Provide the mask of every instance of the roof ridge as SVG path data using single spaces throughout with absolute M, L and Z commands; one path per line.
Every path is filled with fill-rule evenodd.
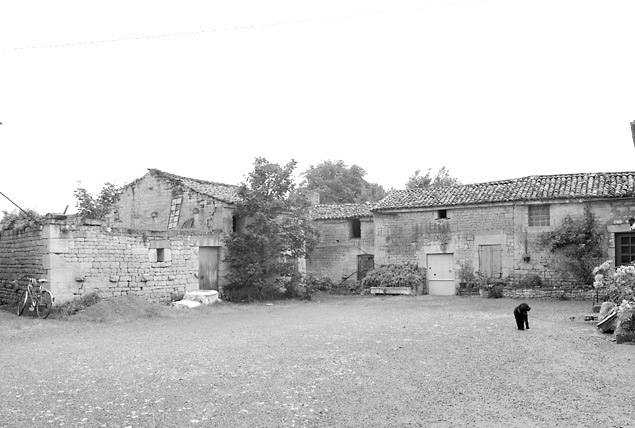
M 211 181 L 205 180 L 189 177 L 182 176 L 175 174 L 167 172 L 154 168 L 148 168 L 148 171 L 152 172 L 165 177 L 171 179 L 178 181 L 185 180 L 189 180 L 197 182 L 202 184 L 206 184 L 219 185 L 229 187 L 239 187 L 238 185 L 234 185 L 225 183 Z

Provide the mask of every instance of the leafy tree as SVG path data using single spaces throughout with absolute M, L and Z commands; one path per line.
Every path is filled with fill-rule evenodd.
M 424 189 L 432 187 L 440 187 L 461 184 L 459 180 L 450 176 L 449 170 L 444 166 L 437 171 L 437 173 L 433 179 L 431 176 L 431 169 L 428 169 L 425 175 L 420 175 L 421 170 L 416 170 L 413 176 L 411 176 L 406 184 L 406 189 L 415 189 L 420 188 Z
M 317 240 L 316 228 L 308 216 L 308 200 L 294 191 L 295 186 L 292 175 L 296 165 L 293 160 L 283 167 L 270 163 L 265 158 L 256 158 L 253 171 L 246 177 L 246 183 L 242 183 L 239 190 L 240 200 L 235 207 L 238 218 L 245 219 L 245 233 L 233 232 L 224 240 L 229 254 L 225 260 L 229 263 L 228 284 L 223 288 L 227 298 L 239 300 L 266 299 L 277 297 L 284 291 L 288 297 L 294 295 L 303 279 L 295 262 L 296 258 L 304 257 L 311 251 Z
M 78 187 L 74 192 L 74 196 L 77 201 L 76 206 L 78 210 L 78 214 L 83 218 L 96 219 L 102 219 L 111 212 L 118 197 L 121 192 L 121 188 L 107 181 L 98 196 L 95 199 L 84 187 Z
M 308 191 L 318 191 L 320 195 L 320 202 L 325 204 L 334 203 L 349 203 L 372 202 L 378 201 L 386 195 L 386 191 L 378 184 L 368 182 L 364 179 L 366 172 L 364 169 L 356 165 L 348 166 L 341 160 L 333 162 L 329 160 L 314 166 L 312 165 L 303 173 L 304 179 L 301 185 L 302 189 Z
M 568 272 L 575 280 L 584 285 L 593 284 L 593 270 L 605 256 L 602 246 L 602 234 L 597 224 L 596 219 L 589 206 L 585 206 L 583 218 L 573 218 L 568 214 L 559 227 L 552 231 L 542 233 L 538 239 L 538 243 L 556 256 L 564 272 Z

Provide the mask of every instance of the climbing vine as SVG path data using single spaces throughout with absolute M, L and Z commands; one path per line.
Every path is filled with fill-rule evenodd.
M 585 206 L 583 217 L 575 218 L 569 215 L 565 217 L 561 225 L 554 230 L 541 234 L 538 240 L 539 244 L 557 256 L 564 273 L 568 273 L 576 281 L 585 285 L 592 285 L 594 278 L 593 270 L 606 256 L 602 246 L 602 233 L 595 217 L 589 206 Z

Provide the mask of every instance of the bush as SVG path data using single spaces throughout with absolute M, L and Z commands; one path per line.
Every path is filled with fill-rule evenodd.
M 489 298 L 502 298 L 503 296 L 503 292 L 504 288 L 503 284 L 496 284 L 489 288 L 488 295 Z
M 367 289 L 374 287 L 408 287 L 417 291 L 425 285 L 425 271 L 420 270 L 416 265 L 408 263 L 401 265 L 385 265 L 373 270 L 369 271 L 362 281 L 362 288 Z
M 319 291 L 339 295 L 360 294 L 362 290 L 362 287 L 360 283 L 351 280 L 338 283 L 333 282 L 329 277 L 318 277 L 310 275 L 306 279 L 306 293 L 311 294 Z
M 525 276 L 520 280 L 519 284 L 521 288 L 540 288 L 542 285 L 542 278 L 538 275 L 534 274 L 530 274 Z

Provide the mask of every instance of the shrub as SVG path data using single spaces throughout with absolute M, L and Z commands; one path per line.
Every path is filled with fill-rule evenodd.
M 494 284 L 489 288 L 488 295 L 489 298 L 502 298 L 503 296 L 504 285 L 501 283 L 497 284 Z
M 322 292 L 326 292 L 332 294 L 340 295 L 359 294 L 362 290 L 361 284 L 356 281 L 348 280 L 350 281 L 344 281 L 337 283 L 333 282 L 330 277 L 318 277 L 310 275 L 306 279 L 306 293 L 311 294 L 319 291 Z
M 420 270 L 417 265 L 406 263 L 402 265 L 385 265 L 373 270 L 369 271 L 362 281 L 362 286 L 365 290 L 371 287 L 408 287 L 417 291 L 422 288 L 425 282 L 425 271 Z
M 535 274 L 530 274 L 525 276 L 520 280 L 519 284 L 521 288 L 540 288 L 542 285 L 542 279 L 539 275 Z
M 319 291 L 326 292 L 330 292 L 334 288 L 334 284 L 332 280 L 328 277 L 317 277 L 311 274 L 306 279 L 306 285 L 307 291 L 311 293 Z

